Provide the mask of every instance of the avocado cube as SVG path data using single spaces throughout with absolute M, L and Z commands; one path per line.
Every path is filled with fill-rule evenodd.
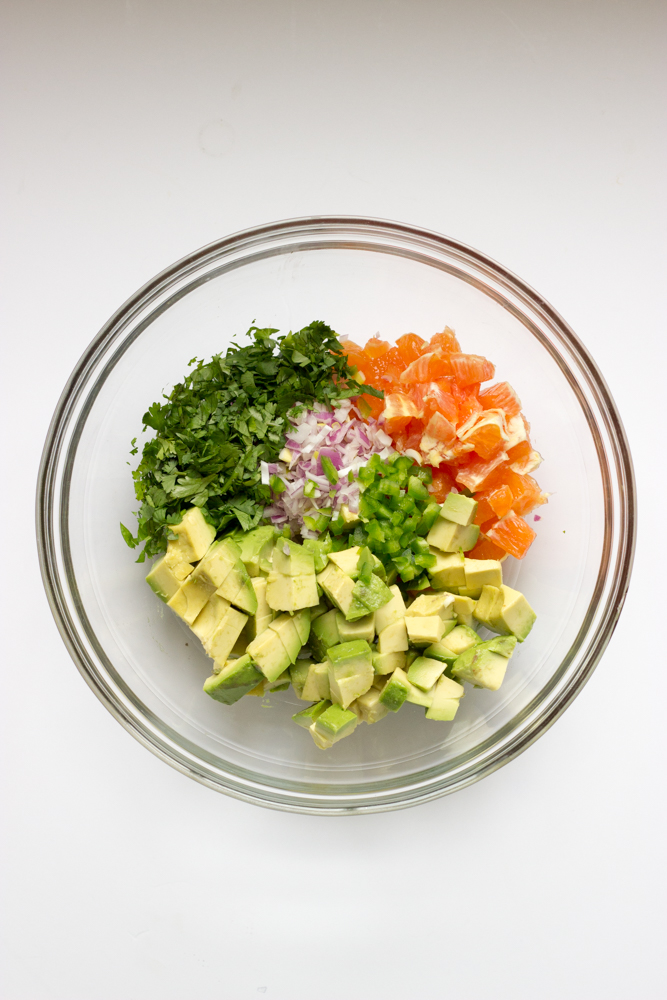
M 393 595 L 388 587 L 376 574 L 372 572 L 369 584 L 365 584 L 359 579 L 354 586 L 353 598 L 361 608 L 362 613 L 358 614 L 356 608 L 350 608 L 346 614 L 346 618 L 351 621 L 376 611 L 384 605 L 391 601 Z
M 481 595 L 477 601 L 474 612 L 474 617 L 487 627 L 495 631 L 505 631 L 502 627 L 497 629 L 492 623 L 501 613 L 504 600 L 502 589 L 487 585 L 482 588 Z
M 424 691 L 429 691 L 443 673 L 445 668 L 445 663 L 437 659 L 421 656 L 413 661 L 407 672 L 407 676 L 410 683 Z
M 302 646 L 308 642 L 311 625 L 311 613 L 309 607 L 298 611 L 292 615 L 292 619 L 300 639 Z
M 343 614 L 347 618 L 353 602 L 357 610 L 357 603 L 352 601 L 355 585 L 351 578 L 333 563 L 329 563 L 324 571 L 317 576 L 317 581 L 329 599 Z M 356 616 L 360 617 L 369 612 L 361 607 L 361 613 Z
M 351 710 L 358 710 L 360 720 L 369 724 L 373 724 L 385 717 L 389 711 L 388 707 L 380 701 L 381 692 L 373 687 L 364 694 L 358 697 L 356 701 L 350 706 Z
M 500 588 L 502 603 L 499 610 L 494 608 L 491 617 L 491 627 L 494 631 L 513 634 L 519 642 L 523 642 L 530 632 L 536 619 L 536 614 L 522 593 L 512 589 L 503 584 Z
M 257 685 L 262 678 L 261 674 L 252 664 L 250 656 L 244 656 L 236 660 L 228 661 L 220 672 L 209 677 L 204 684 L 204 691 L 213 698 L 225 704 L 233 704 Z
M 268 628 L 247 646 L 247 651 L 269 682 L 274 682 L 291 664 L 290 657 L 279 635 L 272 628 Z
M 358 718 L 356 714 L 334 703 L 322 713 L 318 717 L 309 728 L 314 741 L 319 748 L 326 749 L 330 747 L 341 739 L 351 734 L 358 724 Z
M 272 526 L 261 526 L 244 534 L 238 541 L 240 556 L 250 577 L 255 578 L 260 577 L 262 560 L 270 559 L 276 535 L 276 529 Z
M 179 524 L 169 525 L 169 529 L 177 536 L 176 543 L 172 548 L 172 552 L 178 551 L 180 557 L 179 561 L 190 563 L 198 562 L 204 555 L 215 538 L 215 529 L 205 520 L 200 507 L 191 507 L 185 514 Z
M 473 628 L 473 616 L 476 605 L 476 601 L 467 596 L 455 596 L 453 608 L 457 623 Z
M 217 627 L 227 613 L 230 607 L 230 603 L 224 599 L 213 593 L 208 600 L 191 626 L 192 630 L 197 636 L 203 644 Z
M 430 551 L 436 558 L 435 564 L 428 570 L 431 580 L 431 585 L 436 589 L 457 588 L 465 585 L 464 557 L 461 552 L 442 552 L 431 546 Z
M 209 583 L 203 578 L 196 578 L 193 573 L 179 588 L 166 604 L 191 626 L 214 592 Z
M 499 588 L 502 584 L 502 567 L 499 560 L 482 560 L 465 558 L 464 562 L 466 579 L 464 587 L 460 588 L 460 594 L 476 600 L 481 594 L 483 586 L 490 585 Z
M 247 621 L 247 617 L 233 607 L 229 607 L 223 618 L 203 642 L 204 647 L 209 656 L 222 664 L 227 660 Z
M 274 618 L 274 614 L 266 600 L 267 581 L 263 576 L 251 577 L 251 584 L 253 588 L 257 602 L 257 610 L 254 615 L 250 618 L 245 627 L 242 637 L 247 644 L 263 632 L 268 626 Z
M 434 659 L 437 659 L 446 664 L 452 664 L 459 654 L 452 651 L 449 647 L 445 645 L 444 640 L 429 646 L 424 650 L 424 656 Z
M 247 583 L 251 590 L 250 579 L 244 565 L 239 557 L 229 569 L 222 582 L 217 589 L 217 593 L 234 604 Z M 249 612 L 254 614 L 254 610 Z
M 328 604 L 324 600 L 320 600 L 318 604 L 314 607 L 309 607 L 311 618 L 311 624 L 317 618 L 322 616 L 327 613 L 330 609 Z
M 481 641 L 479 635 L 472 629 L 464 625 L 457 625 L 443 640 L 443 645 L 451 649 L 457 656 Z
M 266 684 L 268 683 L 263 676 L 256 686 L 247 692 L 247 696 L 263 697 L 265 693 Z
M 289 657 L 290 663 L 295 663 L 302 646 L 300 636 L 293 618 L 288 614 L 282 614 L 268 625 L 268 630 L 274 631 L 279 637 Z
M 267 586 L 267 601 L 271 608 L 278 611 L 293 612 L 317 605 L 319 601 L 315 574 L 291 576 L 273 571 L 268 575 Z
M 405 617 L 394 622 L 380 631 L 378 635 L 378 653 L 406 652 L 409 645 Z
M 380 702 L 390 711 L 394 712 L 398 711 L 405 701 L 407 697 L 410 686 L 407 676 L 401 668 L 397 668 L 391 676 L 386 684 L 380 694 Z
M 328 562 L 328 554 L 332 549 L 332 542 L 330 536 L 326 535 L 324 539 L 305 539 L 302 544 L 304 550 L 313 556 L 315 573 L 320 573 L 325 569 Z
M 301 695 L 301 700 L 314 701 L 319 701 L 323 699 L 330 699 L 329 668 L 328 661 L 321 663 L 311 663 Z
M 358 576 L 358 565 L 360 553 L 360 546 L 354 546 L 347 549 L 335 552 L 330 552 L 328 556 L 329 561 L 335 565 L 355 581 Z
M 460 655 L 451 668 L 452 674 L 458 679 L 466 681 L 476 686 L 486 688 L 493 691 L 498 690 L 504 678 L 509 659 L 488 649 L 481 649 L 477 646 L 473 646 Z
M 331 700 L 345 708 L 360 695 L 368 691 L 372 684 L 374 676 L 371 647 L 365 640 L 355 640 L 330 647 L 327 652 L 330 693 Z
M 435 689 L 435 685 L 426 691 L 424 691 L 411 683 L 408 678 L 408 692 L 406 698 L 407 702 L 418 705 L 425 708 L 429 708 L 431 706 Z
M 178 590 L 182 582 L 171 567 L 167 563 L 165 557 L 161 557 L 154 565 L 146 577 L 146 581 L 157 596 L 165 603 L 169 601 Z M 188 567 L 188 571 L 184 578 L 186 579 L 192 571 L 191 564 L 182 564 Z
M 291 683 L 299 700 L 312 700 L 303 697 L 303 692 L 304 688 L 312 661 L 305 659 L 297 659 L 296 663 L 290 666 L 289 671 Z
M 178 540 L 169 540 L 167 544 L 167 548 L 163 558 L 165 567 L 168 567 L 176 578 L 181 582 L 188 577 L 193 570 L 193 565 L 189 562 L 183 560 L 182 553 Z
M 473 548 L 477 541 L 480 529 L 477 525 L 462 526 L 440 517 L 435 523 L 427 535 L 428 544 L 444 552 L 456 552 L 460 549 L 467 551 Z
M 273 571 L 283 575 L 295 577 L 304 575 L 310 576 L 315 574 L 314 558 L 312 553 L 297 543 L 280 537 L 273 548 Z
M 326 653 L 329 647 L 339 644 L 342 641 L 337 626 L 337 615 L 341 613 L 334 609 L 317 618 L 312 624 L 309 639 L 309 645 L 315 656 L 322 659 L 326 658 Z
M 455 716 L 465 689 L 461 685 L 447 677 L 442 676 L 438 681 L 434 690 L 431 705 L 426 711 L 426 719 L 441 721 L 451 721 Z
M 411 617 L 428 617 L 437 615 L 445 622 L 453 619 L 454 615 L 454 599 L 453 595 L 446 593 L 441 593 L 437 594 L 422 594 L 417 597 L 408 608 L 407 615 Z
M 339 512 L 344 522 L 345 528 L 351 528 L 357 524 L 360 520 L 358 512 L 354 512 L 350 510 L 349 505 L 345 504 L 342 504 Z
M 460 493 L 449 492 L 442 506 L 440 513 L 440 517 L 445 518 L 457 524 L 465 527 L 471 525 L 476 515 L 478 504 L 476 501 Z
M 340 638 L 339 642 L 348 642 L 357 639 L 362 639 L 368 642 L 372 642 L 375 636 L 375 614 L 371 613 L 353 622 L 348 622 L 341 612 L 336 612 L 336 622 Z
M 406 608 L 402 594 L 398 586 L 394 584 L 388 588 L 392 596 L 388 602 L 376 610 L 375 615 L 375 627 L 378 634 L 387 627 L 403 619 L 406 613 Z
M 312 705 L 300 712 L 292 716 L 293 721 L 298 725 L 308 730 L 313 723 L 324 711 L 331 706 L 331 702 L 327 700 L 322 700 L 317 703 Z
M 500 655 L 510 658 L 514 651 L 518 640 L 516 636 L 512 635 L 500 635 L 479 644 L 480 648 L 489 650 Z
M 269 688 L 270 692 L 276 692 L 289 689 L 291 683 L 289 670 L 287 670 L 277 678 L 275 682 L 271 684 Z
M 230 539 L 223 539 L 215 542 L 211 545 L 195 570 L 196 575 L 204 577 L 216 591 L 222 585 L 240 559 L 240 551 L 237 545 Z
M 407 670 L 407 663 L 406 652 L 379 653 L 373 653 L 372 658 L 373 668 L 376 675 L 385 675 L 393 673 L 398 668 Z
M 421 616 L 412 617 L 408 608 L 408 613 L 404 619 L 409 642 L 413 645 L 418 646 L 424 646 L 432 644 L 439 641 L 442 637 L 445 629 L 443 619 L 438 615 L 419 617 Z

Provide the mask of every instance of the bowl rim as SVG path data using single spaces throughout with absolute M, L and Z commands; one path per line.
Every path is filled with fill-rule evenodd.
M 620 415 L 604 379 L 587 349 L 557 311 L 527 283 L 481 252 L 447 236 L 407 224 L 363 216 L 331 215 L 299 217 L 248 228 L 209 243 L 165 268 L 134 293 L 111 316 L 80 357 L 63 389 L 47 432 L 38 475 L 36 498 L 36 533 L 41 574 L 54 619 L 76 667 L 104 706 L 136 739 L 167 763 L 210 788 L 249 802 L 285 811 L 332 815 L 385 811 L 408 807 L 449 794 L 484 777 L 519 755 L 553 724 L 582 690 L 606 649 L 621 612 L 630 580 L 636 543 L 636 490 L 632 460 Z M 231 254 L 247 252 L 242 264 L 257 258 L 251 252 L 263 246 L 283 244 L 266 255 L 293 250 L 318 247 L 311 239 L 319 234 L 327 237 L 326 246 L 382 250 L 392 241 L 450 255 L 491 276 L 509 292 L 543 316 L 569 353 L 574 357 L 604 420 L 610 454 L 606 455 L 601 439 L 596 442 L 604 482 L 605 522 L 604 552 L 594 596 L 608 586 L 596 631 L 574 673 L 559 687 L 565 668 L 591 630 L 583 626 L 560 667 L 529 705 L 512 720 L 521 719 L 500 743 L 498 737 L 508 725 L 489 739 L 484 753 L 474 753 L 475 765 L 448 769 L 446 780 L 431 777 L 402 785 L 404 779 L 385 782 L 380 794 L 360 785 L 341 794 L 303 791 L 274 779 L 264 782 L 236 768 L 227 772 L 209 763 L 186 740 L 168 737 L 169 730 L 146 712 L 136 714 L 137 703 L 123 689 L 101 646 L 94 651 L 106 667 L 106 674 L 99 669 L 77 626 L 72 607 L 84 621 L 84 609 L 66 596 L 61 567 L 63 549 L 67 557 L 67 477 L 62 471 L 65 448 L 73 459 L 73 442 L 66 437 L 95 366 L 109 348 L 148 306 L 200 269 Z M 532 705 L 550 692 L 553 696 L 545 707 Z M 615 547 L 608 524 L 614 506 Z M 311 241 L 306 248 L 297 243 L 304 236 Z M 614 573 L 608 576 L 614 546 Z M 615 472 L 614 482 L 610 481 L 609 464 Z M 568 375 L 570 367 L 559 362 Z

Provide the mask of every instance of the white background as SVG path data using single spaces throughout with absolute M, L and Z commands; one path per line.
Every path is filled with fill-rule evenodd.
M 3 1000 L 281 1000 L 399 998 L 470 1000 L 656 1000 L 664 995 L 666 649 L 663 639 L 665 500 L 664 308 L 665 272 L 665 4 L 656 0 L 237 0 L 5 0 L 1 5 L 4 85 L 2 367 L 2 596 L 3 943 Z M 313 213 L 369 214 L 425 226 L 481 249 L 539 289 L 568 320 L 595 356 L 619 404 L 636 462 L 641 520 L 633 586 L 614 637 L 591 682 L 555 727 L 519 759 L 472 788 L 410 811 L 348 819 L 296 816 L 262 810 L 213 793 L 168 768 L 133 740 L 94 698 L 69 659 L 50 615 L 38 574 L 33 518 L 35 479 L 43 438 L 63 384 L 84 348 L 115 308 L 156 272 L 201 244 L 253 224 Z

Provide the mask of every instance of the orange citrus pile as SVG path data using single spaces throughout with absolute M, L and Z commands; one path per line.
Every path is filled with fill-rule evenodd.
M 364 383 L 385 391 L 384 400 L 364 393 L 360 398 L 366 415 L 380 420 L 400 453 L 412 452 L 421 464 L 433 468 L 432 496 L 441 504 L 452 489 L 467 490 L 478 502 L 476 522 L 481 528 L 477 546 L 466 555 L 479 559 L 499 559 L 508 554 L 522 559 L 536 535 L 523 516 L 548 499 L 530 474 L 542 460 L 530 443 L 528 423 L 522 413 L 519 397 L 506 381 L 480 388 L 494 377 L 495 366 L 484 357 L 463 353 L 452 329 L 446 328 L 427 341 L 412 333 L 401 336 L 392 348 L 389 343 L 373 337 L 363 348 L 348 340 L 342 342 L 350 366 L 356 366 Z

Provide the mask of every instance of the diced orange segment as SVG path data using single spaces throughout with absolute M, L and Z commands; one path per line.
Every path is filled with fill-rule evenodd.
M 343 353 L 348 354 L 352 353 L 359 354 L 363 354 L 364 352 L 363 348 L 362 348 L 354 342 L 348 339 L 344 339 L 340 341 Z
M 432 500 L 438 503 L 444 503 L 444 501 L 455 485 L 453 478 L 445 467 L 441 467 L 437 469 L 432 468 L 432 483 L 428 488 Z
M 488 502 L 494 513 L 498 518 L 502 518 L 512 509 L 513 501 L 513 495 L 511 490 L 508 486 L 504 485 L 496 489 L 490 491 L 488 497 Z
M 427 382 L 450 374 L 451 372 L 448 361 L 442 359 L 437 353 L 427 352 L 409 364 L 400 377 L 401 383 L 407 384 Z
M 453 330 L 446 326 L 443 331 L 434 335 L 431 339 L 429 345 L 432 350 L 437 350 L 444 354 L 460 353 L 460 345 Z
M 364 419 L 372 419 L 377 420 L 384 410 L 384 400 L 366 393 L 365 393 L 354 400 L 359 408 L 361 414 Z
M 408 333 L 397 339 L 396 347 L 404 362 L 409 365 L 424 353 L 427 347 L 427 342 L 420 337 L 412 333 Z
M 479 395 L 479 399 L 484 409 L 491 409 L 498 408 L 503 410 L 508 418 L 517 415 L 521 410 L 521 403 L 514 389 L 506 382 L 502 382 L 491 386 L 481 391 Z
M 390 348 L 389 343 L 373 336 L 364 347 L 364 352 L 372 359 L 378 358 L 387 352 Z
M 505 466 L 507 454 L 501 451 L 498 455 L 488 460 L 481 459 L 474 455 L 469 459 L 457 470 L 456 481 L 474 493 L 489 486 L 488 481 L 499 468 Z
M 522 462 L 530 456 L 532 448 L 531 443 L 527 440 L 521 442 L 508 450 L 508 459 L 510 463 L 515 463 Z
M 414 418 L 419 416 L 419 411 L 413 400 L 408 395 L 396 392 L 386 395 L 384 401 L 384 428 L 388 434 L 393 434 L 402 429 Z
M 473 522 L 480 527 L 489 521 L 495 518 L 495 513 L 489 502 L 488 498 L 482 493 L 480 494 L 475 494 L 475 499 L 478 504 L 476 515 Z
M 515 558 L 520 559 L 524 557 L 535 537 L 535 533 L 522 517 L 512 512 L 501 519 L 486 532 L 488 538 Z
M 465 353 L 456 353 L 449 356 L 452 372 L 458 384 L 463 387 L 489 380 L 494 377 L 495 369 L 494 365 L 484 357 Z
M 454 426 L 445 416 L 436 411 L 430 418 L 424 430 L 424 436 L 434 441 L 447 445 L 452 444 L 456 438 L 456 431 Z
M 488 460 L 501 449 L 503 449 L 506 439 L 506 434 L 504 428 L 504 419 L 502 411 L 488 411 L 480 417 L 466 433 L 462 434 L 462 440 L 472 444 L 478 455 L 484 459 Z
M 499 560 L 503 559 L 507 556 L 507 552 L 492 541 L 484 534 L 480 534 L 475 547 L 466 554 L 468 558 L 479 559 L 490 559 Z
M 476 383 L 467 387 L 462 387 L 454 380 L 450 383 L 451 389 L 451 393 L 456 403 L 458 410 L 458 417 L 457 426 L 461 426 L 477 413 L 482 413 L 482 407 L 477 396 L 480 384 Z

